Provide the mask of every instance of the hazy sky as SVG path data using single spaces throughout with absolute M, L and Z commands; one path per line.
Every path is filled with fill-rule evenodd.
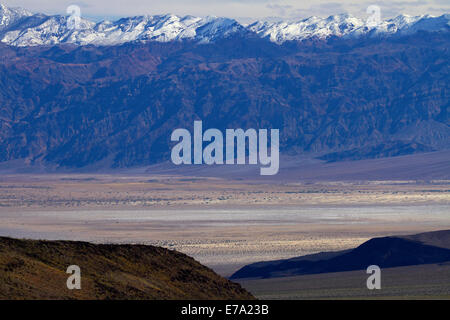
M 200 16 L 210 15 L 231 17 L 246 23 L 258 19 L 295 19 L 308 17 L 314 15 L 325 17 L 332 14 L 349 13 L 359 17 L 367 17 L 366 9 L 370 4 L 378 5 L 381 9 L 382 18 L 392 17 L 402 13 L 413 15 L 417 15 L 426 13 L 436 15 L 450 12 L 450 0 L 403 0 L 381 1 L 359 0 L 332 1 L 322 0 L 299 1 L 289 0 L 194 0 L 190 1 L 182 0 L 82 0 L 78 1 L 54 0 L 0 0 L 0 3 L 4 3 L 9 6 L 20 6 L 36 12 L 43 12 L 49 14 L 64 14 L 68 5 L 76 4 L 81 7 L 83 16 L 101 18 L 105 17 L 113 18 L 138 15 L 172 13 L 180 15 L 190 14 Z

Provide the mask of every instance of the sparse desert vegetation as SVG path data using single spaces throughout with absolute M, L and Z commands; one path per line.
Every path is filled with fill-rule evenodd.
M 190 257 L 180 253 L 157 247 L 137 245 L 97 245 L 84 242 L 19 240 L 8 238 L 0 238 L 0 299 L 254 299 L 250 294 L 238 285 L 223 278 Z M 66 272 L 69 265 L 78 265 L 81 270 L 81 290 L 69 290 L 65 284 L 69 276 Z
M 1 175 L 0 180 L 0 208 L 17 208 L 100 209 L 109 208 L 120 209 L 141 208 L 146 209 L 157 208 L 240 207 L 265 207 L 320 205 L 393 205 L 450 204 L 450 180 L 419 181 L 415 180 L 381 181 L 323 181 L 309 182 L 287 181 L 281 182 L 250 180 L 232 180 L 223 178 L 170 176 L 162 175 L 153 176 L 149 175 L 67 174 L 48 174 L 46 175 Z

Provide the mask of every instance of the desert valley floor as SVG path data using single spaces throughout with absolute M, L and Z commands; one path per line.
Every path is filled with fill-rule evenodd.
M 256 261 L 286 258 L 322 251 L 332 251 L 354 247 L 373 237 L 389 235 L 409 234 L 450 228 L 450 185 L 448 180 L 405 181 L 289 182 L 280 183 L 234 179 L 161 175 L 57 174 L 4 174 L 0 181 L 0 235 L 22 238 L 83 240 L 101 243 L 138 243 L 158 245 L 186 253 L 226 277 L 244 265 Z

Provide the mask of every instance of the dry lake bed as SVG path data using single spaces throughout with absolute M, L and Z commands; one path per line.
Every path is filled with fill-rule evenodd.
M 242 266 L 255 261 L 285 258 L 323 251 L 331 251 L 354 247 L 373 237 L 398 234 L 408 234 L 450 228 L 450 185 L 448 181 L 383 181 L 283 183 L 169 176 L 147 176 L 89 175 L 60 174 L 56 175 L 2 175 L 0 182 L 0 235 L 23 238 L 84 240 L 100 243 L 141 243 L 157 245 L 178 250 L 189 255 L 223 275 L 228 276 Z

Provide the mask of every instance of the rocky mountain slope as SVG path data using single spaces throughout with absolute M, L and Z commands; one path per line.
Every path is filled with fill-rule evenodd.
M 25 48 L 0 45 L 0 161 L 20 160 L 30 164 L 41 163 L 50 166 L 77 168 L 97 164 L 106 167 L 123 167 L 140 166 L 170 160 L 170 135 L 175 128 L 192 129 L 194 120 L 202 120 L 205 128 L 279 128 L 281 153 L 285 155 L 310 154 L 329 161 L 376 158 L 450 149 L 449 106 L 449 54 L 450 33 L 418 33 L 397 38 L 309 40 L 276 44 L 266 39 L 234 37 L 200 45 L 190 42 L 155 42 L 104 47 L 61 45 L 50 47 L 38 46 Z
M 82 242 L 19 240 L 0 237 L 0 299 L 166 299 L 254 299 L 251 295 L 238 285 L 225 279 L 186 255 L 158 247 L 139 245 L 98 245 Z M 68 290 L 66 284 L 67 279 L 70 275 L 65 272 L 70 265 L 79 265 L 81 272 L 81 290 Z

